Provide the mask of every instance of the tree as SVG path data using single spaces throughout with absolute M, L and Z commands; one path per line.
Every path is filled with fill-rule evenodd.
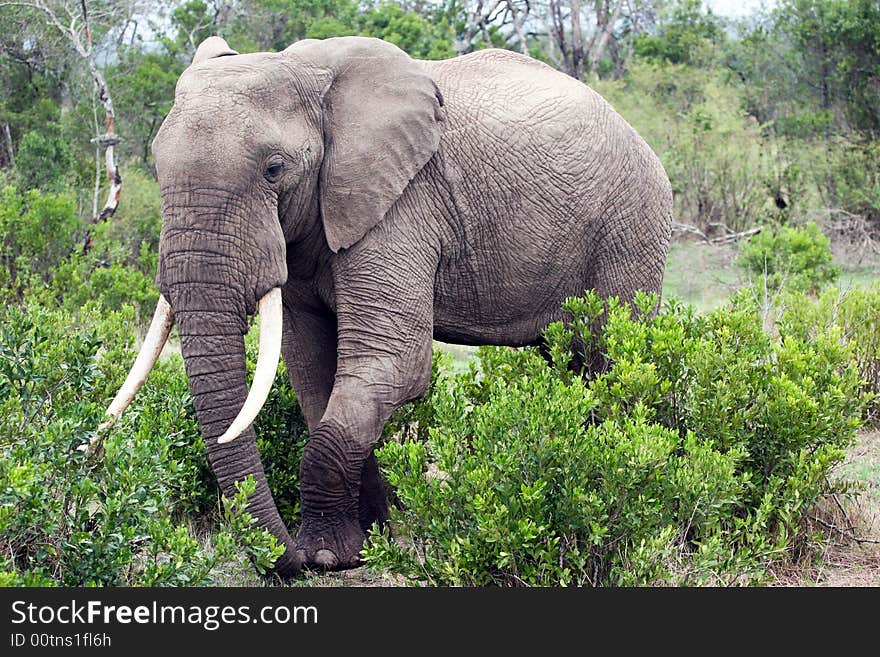
M 549 0 L 541 12 L 545 29 L 543 38 L 549 62 L 577 79 L 582 79 L 586 70 L 593 75 L 599 74 L 606 56 L 610 56 L 615 75 L 621 76 L 631 55 L 634 36 L 652 23 L 644 17 L 655 15 L 657 2 L 636 0 L 593 0 L 587 3 L 580 0 Z
M 698 63 L 706 49 L 723 42 L 724 36 L 721 21 L 709 10 L 703 11 L 703 2 L 699 0 L 676 0 L 664 11 L 660 12 L 655 32 L 651 34 L 645 33 L 638 36 L 634 43 L 635 53 L 640 57 L 675 63 Z
M 114 147 L 120 140 L 115 131 L 116 115 L 110 90 L 102 70 L 98 65 L 93 28 L 98 27 L 99 34 L 121 27 L 123 34 L 140 8 L 137 0 L 95 3 L 91 12 L 87 0 L 35 0 L 28 2 L 0 2 L 0 7 L 20 9 L 23 15 L 42 19 L 43 23 L 62 37 L 75 52 L 94 82 L 95 93 L 104 111 L 105 117 L 105 129 L 102 134 L 95 115 L 96 175 L 92 222 L 97 223 L 111 217 L 117 208 L 122 188 L 122 180 Z M 98 196 L 100 189 L 100 148 L 104 148 L 104 158 L 109 187 L 106 200 L 102 208 L 98 210 Z M 85 249 L 91 248 L 91 239 L 88 232 L 85 239 Z

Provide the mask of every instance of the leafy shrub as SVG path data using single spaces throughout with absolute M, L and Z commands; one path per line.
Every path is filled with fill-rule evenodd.
M 788 226 L 768 227 L 741 244 L 737 261 L 762 287 L 765 283 L 768 290 L 777 290 L 784 286 L 789 289 L 815 293 L 826 285 L 835 282 L 839 275 L 839 267 L 834 265 L 829 240 L 814 222 L 796 227 Z
M 90 301 L 98 302 L 104 310 L 117 310 L 126 305 L 134 305 L 138 312 L 138 323 L 146 324 L 153 313 L 159 297 L 153 280 L 158 262 L 158 245 L 161 222 L 160 196 L 157 182 L 137 167 L 128 167 L 123 172 L 126 202 L 110 221 L 89 227 L 93 246 L 86 254 L 79 248 L 69 249 L 53 264 L 49 289 L 41 292 L 45 303 L 56 302 L 73 313 Z
M 118 310 L 126 306 L 134 306 L 137 310 L 137 317 L 140 325 L 146 325 L 155 310 L 159 294 L 151 277 L 140 267 L 134 266 L 129 253 L 123 245 L 100 243 L 87 254 L 75 252 L 57 266 L 52 275 L 52 282 L 48 289 L 31 292 L 31 297 L 40 299 L 47 304 L 54 301 L 64 308 L 72 312 L 91 302 L 108 311 Z M 150 258 L 152 254 L 146 251 L 144 258 Z
M 21 194 L 14 186 L 5 186 L 0 193 L 0 285 L 5 299 L 16 300 L 28 297 L 45 305 L 58 304 L 74 313 L 89 302 L 96 302 L 106 310 L 118 310 L 127 304 L 138 307 L 140 323 L 146 323 L 153 312 L 159 296 L 152 279 L 156 266 L 160 218 L 157 203 L 136 205 L 137 214 L 130 217 L 121 212 L 120 220 L 92 227 L 94 247 L 86 254 L 82 252 L 80 240 L 83 234 L 83 220 L 77 215 L 75 200 L 68 194 L 33 189 Z M 136 184 L 131 191 L 135 199 L 139 198 Z
M 133 335 L 133 312 L 109 313 L 86 309 L 77 316 L 33 306 L 22 309 L 13 306 L 4 311 L 0 342 L 0 584 L 123 585 L 203 584 L 211 582 L 219 570 L 246 554 L 259 569 L 266 569 L 282 551 L 270 534 L 253 526 L 255 521 L 246 510 L 246 497 L 254 491 L 254 481 L 243 482 L 235 498 L 227 502 L 222 525 L 206 546 L 191 529 L 185 513 L 217 506 L 204 492 L 204 454 L 193 451 L 200 447 L 179 361 L 160 364 L 138 401 L 104 440 L 101 458 L 92 458 L 79 450 L 93 435 L 108 401 L 122 380 L 132 359 L 129 336 Z
M 848 350 L 833 332 L 820 332 L 810 341 L 773 337 L 763 331 L 761 314 L 743 300 L 704 316 L 672 301 L 652 317 L 657 298 L 639 296 L 635 311 L 611 299 L 603 331 L 588 335 L 605 306 L 593 293 L 565 303 L 571 322 L 549 326 L 545 334 L 552 360 L 550 368 L 536 350 L 480 349 L 480 365 L 459 376 L 440 375 L 433 395 L 427 440 L 389 441 L 377 454 L 402 506 L 392 511 L 392 527 L 403 536 L 400 542 L 374 528 L 363 556 L 368 562 L 435 585 L 490 584 L 564 585 L 745 583 L 762 580 L 767 564 L 811 537 L 802 521 L 808 509 L 829 487 L 827 476 L 860 425 L 859 377 Z M 596 345 L 611 361 L 607 372 L 594 376 L 570 371 L 572 338 Z
M 783 300 L 784 305 L 779 322 L 781 334 L 793 336 L 799 341 L 808 342 L 815 340 L 820 335 L 837 331 L 841 340 L 851 351 L 861 379 L 861 389 L 868 402 L 865 410 L 867 419 L 875 424 L 880 418 L 880 283 L 875 283 L 869 287 L 846 290 L 832 287 L 822 292 L 814 304 L 799 294 L 791 294 Z
M 44 188 L 58 191 L 66 187 L 66 179 L 74 164 L 74 157 L 69 142 L 62 133 L 61 126 L 55 122 L 46 124 L 38 131 L 30 131 L 23 135 L 16 158 L 16 169 L 23 189 Z
M 17 295 L 30 286 L 48 282 L 57 263 L 68 255 L 75 241 L 75 235 L 81 226 L 73 198 L 67 194 L 48 192 L 35 189 L 22 193 L 11 185 L 0 190 L 0 262 L 4 271 L 0 272 L 0 280 L 7 294 L 12 293 Z
M 636 37 L 633 44 L 636 55 L 643 58 L 680 63 L 704 64 L 711 61 L 711 47 L 723 41 L 725 34 L 720 20 L 710 12 L 703 14 L 703 3 L 698 0 L 679 0 L 666 7 L 661 25 L 655 34 L 642 33 Z

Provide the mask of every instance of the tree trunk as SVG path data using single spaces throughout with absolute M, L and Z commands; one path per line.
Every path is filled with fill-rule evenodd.
M 551 18 L 551 29 L 552 33 L 551 37 L 555 42 L 559 50 L 563 70 L 568 74 L 574 76 L 571 54 L 568 49 L 565 36 L 565 26 L 562 15 L 561 4 L 562 0 L 549 0 L 549 7 Z
M 580 0 L 570 0 L 570 7 L 571 13 L 570 20 L 571 24 L 572 56 L 572 68 L 571 75 L 579 80 L 583 80 L 584 68 L 584 54 L 583 41 L 581 29 L 581 19 Z
M 614 26 L 626 0 L 618 0 L 618 1 L 610 17 L 607 17 L 598 33 L 598 38 L 595 45 L 591 50 L 590 56 L 591 60 L 590 70 L 595 75 L 598 70 Z
M 523 54 L 528 54 L 528 50 L 527 37 L 524 28 L 524 21 L 528 18 L 529 8 L 528 2 L 525 6 L 526 8 L 523 12 L 516 8 L 514 0 L 507 0 L 508 9 L 511 13 L 514 32 L 519 40 L 519 51 Z
M 14 167 L 15 163 L 14 155 L 12 138 L 9 124 L 7 120 L 4 126 L 4 131 L 6 151 L 6 166 L 10 167 Z

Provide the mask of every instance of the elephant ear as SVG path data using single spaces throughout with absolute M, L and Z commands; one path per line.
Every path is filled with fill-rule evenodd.
M 234 55 L 238 55 L 238 52 L 230 48 L 224 39 L 218 36 L 212 36 L 207 38 L 199 45 L 194 56 L 192 63 L 194 65 L 206 60 L 218 57 Z
M 441 135 L 443 98 L 437 86 L 421 65 L 395 46 L 377 39 L 358 37 L 340 37 L 323 40 L 305 40 L 291 46 L 287 51 L 306 58 L 329 73 L 322 95 L 324 146 L 324 156 L 319 179 L 321 213 L 328 245 L 334 252 L 351 246 L 379 223 L 410 182 L 437 150 Z

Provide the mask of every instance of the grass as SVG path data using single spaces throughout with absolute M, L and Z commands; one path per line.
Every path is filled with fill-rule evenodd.
M 843 266 L 838 283 L 840 288 L 845 290 L 856 287 L 865 287 L 877 281 L 880 276 L 880 268 L 867 266 L 856 267 L 852 266 Z

